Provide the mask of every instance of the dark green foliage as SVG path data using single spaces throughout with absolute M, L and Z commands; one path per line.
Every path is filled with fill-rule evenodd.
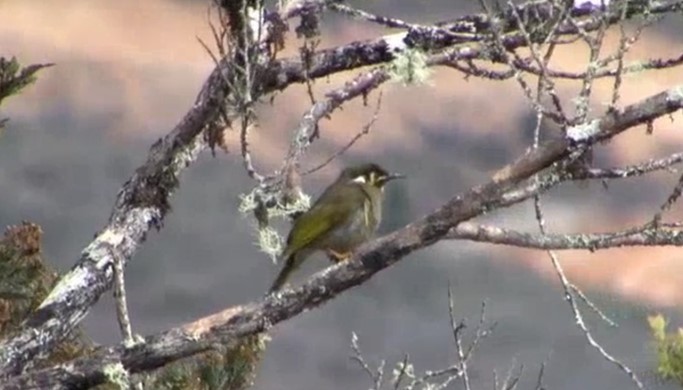
M 42 230 L 38 225 L 28 222 L 24 222 L 20 225 L 7 227 L 4 235 L 0 240 L 0 339 L 18 329 L 21 324 L 34 309 L 43 301 L 58 279 L 58 274 L 47 265 L 42 257 L 41 246 Z M 37 366 L 47 365 L 65 361 L 81 355 L 89 349 L 90 341 L 77 329 L 74 333 L 74 337 L 60 344 L 45 361 L 38 362 Z
M 186 359 L 170 365 L 147 377 L 145 381 L 145 388 L 159 390 L 238 390 L 250 388 L 264 347 L 263 335 L 255 335 L 246 338 L 233 348 L 226 348 L 220 347 L 216 350 L 207 352 L 193 358 Z
M 56 280 L 57 275 L 46 267 L 41 259 L 40 244 L 42 232 L 39 226 L 28 222 L 23 222 L 20 226 L 9 226 L 0 242 L 0 334 L 4 334 L 16 328 L 27 315 L 44 299 Z
M 658 358 L 657 367 L 657 371 L 664 379 L 673 379 L 683 386 L 683 329 L 681 328 L 674 332 L 667 333 L 667 320 L 661 315 L 648 317 L 649 323 L 654 340 Z
M 41 69 L 52 66 L 54 64 L 34 64 L 22 68 L 17 60 L 14 56 L 9 60 L 0 56 L 0 105 L 5 98 L 19 93 L 22 89 L 36 81 L 36 73 Z M 0 130 L 8 119 L 6 118 L 0 118 Z

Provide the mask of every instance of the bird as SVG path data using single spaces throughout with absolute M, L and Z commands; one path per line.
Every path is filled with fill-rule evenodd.
M 344 168 L 335 181 L 325 189 L 309 210 L 305 212 L 295 219 L 288 235 L 285 248 L 280 256 L 284 261 L 284 266 L 271 286 L 269 294 L 281 289 L 291 274 L 313 253 L 320 250 L 326 252 L 333 261 L 338 262 L 348 259 L 354 249 L 371 238 L 381 223 L 385 184 L 393 180 L 406 177 L 402 174 L 390 173 L 375 163 L 363 163 Z

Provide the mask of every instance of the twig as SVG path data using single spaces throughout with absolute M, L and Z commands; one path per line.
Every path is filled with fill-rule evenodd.
M 506 377 L 501 386 L 500 390 L 514 390 L 517 386 L 522 375 L 524 369 L 524 365 L 520 364 L 518 373 L 513 375 L 514 370 L 516 366 L 516 361 L 517 360 L 513 359 L 507 372 Z
M 573 292 L 577 294 L 580 299 L 595 313 L 605 322 L 612 327 L 618 327 L 618 324 L 613 320 L 608 317 L 584 294 L 582 290 L 580 290 L 575 284 L 570 284 L 569 286 Z
M 575 291 L 593 311 L 610 324 L 615 324 L 610 320 L 586 298 L 579 288 L 571 283 L 566 276 L 557 255 L 551 250 L 547 251 L 564 290 L 565 298 L 570 305 L 577 325 L 582 330 L 590 345 L 597 349 L 604 358 L 614 364 L 628 375 L 632 381 L 640 390 L 644 387 L 633 371 L 622 362 L 613 357 L 598 343 L 594 339 L 591 333 L 585 324 L 582 315 L 573 295 Z M 593 83 L 594 66 L 598 59 L 607 24 L 603 22 L 594 41 L 584 34 L 584 38 L 590 49 L 590 59 L 587 76 L 584 80 L 577 104 L 577 116 L 572 123 L 584 123 L 588 112 L 589 100 Z M 535 194 L 534 199 L 534 206 L 535 216 L 541 236 L 547 235 L 545 220 L 541 205 L 540 194 Z M 538 108 L 537 113 L 537 127 L 533 144 L 533 149 L 538 149 L 540 125 L 544 113 Z M 543 69 L 548 57 L 545 62 L 536 59 L 539 66 Z M 545 74 L 542 74 L 539 86 Z M 577 155 L 584 154 L 586 149 Z M 534 53 L 532 44 L 532 54 L 537 57 Z M 538 93 L 536 99 L 541 99 Z
M 378 24 L 385 27 L 407 29 L 415 28 L 417 26 L 398 19 L 376 15 L 341 3 L 334 3 L 329 6 L 330 9 L 339 13 L 370 22 Z
M 377 99 L 376 106 L 375 110 L 372 117 L 370 121 L 364 125 L 361 131 L 357 133 L 348 143 L 329 157 L 324 161 L 316 166 L 304 172 L 302 176 L 308 175 L 317 171 L 323 168 L 340 156 L 353 146 L 359 139 L 368 134 L 370 130 L 378 118 L 381 107 L 383 93 L 380 91 Z
M 119 327 L 125 344 L 129 345 L 133 345 L 134 341 L 130 319 L 127 306 L 127 299 L 125 287 L 124 272 L 124 259 L 117 252 L 115 248 L 109 247 L 111 256 L 114 258 L 113 264 L 114 278 L 114 296 Z
M 467 240 L 492 244 L 507 245 L 525 248 L 547 250 L 573 250 L 582 249 L 591 251 L 629 246 L 683 246 L 683 230 L 675 229 L 663 229 L 663 225 L 653 229 L 650 224 L 632 229 L 606 233 L 580 234 L 550 234 L 540 235 L 492 226 L 463 223 L 447 232 L 446 238 L 451 239 Z
M 544 40 L 538 46 L 550 44 L 545 54 L 542 59 L 536 44 L 527 30 L 520 14 L 512 2 L 508 2 L 508 5 L 514 15 L 518 28 L 526 40 L 531 53 L 531 56 L 541 71 L 539 77 L 534 106 L 537 112 L 537 127 L 539 128 L 535 133 L 535 144 L 537 144 L 538 131 L 540 131 L 540 125 L 546 110 L 541 110 L 541 100 L 543 92 L 547 93 L 550 97 L 555 107 L 557 116 L 554 120 L 560 119 L 560 124 L 564 125 L 568 123 L 568 119 L 564 112 L 559 98 L 555 90 L 555 84 L 553 80 L 548 77 L 548 64 L 552 56 L 556 44 L 554 41 L 558 28 L 564 20 L 566 15 L 565 7 L 556 5 L 554 1 L 549 1 L 548 3 L 554 11 L 559 13 L 549 30 Z M 515 56 L 515 60 L 509 64 L 513 68 L 519 61 L 519 57 Z M 518 80 L 524 80 L 520 76 Z
M 320 41 L 310 38 L 306 38 L 303 45 L 300 49 L 300 53 L 304 67 L 304 71 L 306 88 L 309 99 L 311 104 L 315 105 L 317 101 L 314 94 L 313 87 L 313 81 L 310 75 L 311 61 L 312 56 L 315 52 L 318 45 Z
M 571 22 L 588 47 L 590 52 L 588 61 L 588 65 L 585 76 L 582 81 L 582 86 L 575 104 L 576 116 L 572 118 L 571 123 L 585 123 L 589 112 L 590 102 L 590 97 L 592 92 L 592 88 L 595 78 L 595 74 L 599 65 L 598 61 L 601 48 L 608 25 L 605 16 L 601 15 L 597 17 L 599 21 L 596 36 L 595 38 L 591 37 L 587 31 L 571 17 L 567 19 Z
M 565 300 L 569 303 L 575 318 L 575 323 L 583 332 L 590 345 L 594 347 L 605 359 L 614 364 L 628 375 L 632 381 L 639 389 L 643 389 L 643 386 L 639 379 L 633 371 L 621 361 L 615 358 L 604 349 L 593 337 L 590 331 L 585 324 L 582 315 L 573 295 L 574 291 L 580 290 L 570 282 L 566 276 L 562 267 L 554 251 L 549 250 L 548 253 L 563 288 L 565 296 Z M 535 200 L 536 219 L 542 236 L 546 235 L 544 217 L 539 203 L 537 194 Z
M 640 176 L 653 172 L 662 170 L 666 170 L 670 172 L 677 172 L 672 166 L 683 162 L 683 153 L 675 153 L 663 158 L 651 159 L 647 161 L 624 167 L 617 167 L 601 169 L 595 168 L 589 168 L 576 173 L 572 173 L 572 179 L 616 179 Z
M 398 375 L 395 376 L 394 383 L 394 390 L 399 390 L 401 384 L 403 380 L 407 375 L 407 369 L 409 362 L 409 355 L 405 354 L 403 359 L 399 365 L 400 367 Z
M 375 372 L 370 367 L 365 361 L 359 347 L 358 342 L 358 337 L 356 333 L 352 331 L 352 336 L 351 341 L 352 349 L 354 353 L 351 357 L 351 359 L 359 364 L 359 365 L 370 377 L 373 381 L 375 387 L 370 390 L 380 390 L 381 388 L 383 379 L 385 362 L 383 359 Z
M 679 178 L 676 184 L 668 197 L 665 202 L 660 205 L 658 212 L 654 216 L 652 220 L 652 225 L 657 226 L 661 221 L 663 214 L 673 206 L 680 197 L 683 191 L 683 173 Z
M 541 364 L 541 368 L 540 368 L 536 383 L 535 390 L 543 390 L 544 388 L 542 384 L 542 380 L 544 375 L 545 369 L 545 362 L 544 362 L 542 363 Z
M 639 389 L 644 389 L 643 384 L 633 370 L 624 363 L 614 357 L 603 348 L 594 338 L 592 334 L 585 324 L 583 317 L 574 298 L 572 293 L 571 284 L 567 278 L 557 257 L 553 251 L 547 251 L 550 257 L 559 279 L 564 289 L 565 299 L 569 304 L 574 315 L 575 323 L 583 333 L 589 344 L 599 352 L 602 357 L 619 368 L 622 371 L 628 375 L 634 385 Z
M 616 57 L 617 65 L 614 76 L 614 81 L 612 97 L 608 107 L 608 112 L 615 108 L 620 97 L 619 95 L 624 73 L 624 60 L 625 56 L 630 50 L 633 44 L 637 42 L 645 29 L 653 24 L 658 19 L 657 16 L 649 15 L 646 10 L 643 21 L 639 23 L 634 34 L 630 37 L 626 34 L 625 25 L 624 23 L 619 23 L 620 36 L 619 47 L 614 57 Z M 621 20 L 625 21 L 627 17 L 628 4 L 622 5 Z M 613 58 L 609 58 L 604 61 L 609 61 Z
M 466 327 L 465 320 L 456 322 L 454 312 L 452 293 L 450 283 L 448 287 L 449 313 L 451 328 L 458 357 L 458 362 L 460 366 L 460 371 L 463 385 L 466 390 L 471 390 L 466 358 L 462 344 L 462 332 Z
M 493 44 L 504 62 L 513 70 L 513 74 L 528 101 L 532 106 L 535 112 L 540 113 L 548 117 L 557 123 L 562 123 L 566 122 L 562 115 L 551 111 L 542 106 L 538 96 L 534 98 L 534 93 L 524 78 L 523 73 L 514 65 L 519 62 L 524 62 L 513 49 L 507 49 L 501 28 L 497 23 L 493 23 L 491 27 L 491 34 L 493 38 Z M 485 0 L 478 0 L 481 6 L 493 21 L 495 15 L 492 11 Z M 530 36 L 522 31 L 520 35 L 526 46 L 533 45 L 533 41 Z M 514 19 L 518 26 L 524 26 L 520 19 Z M 513 13 L 519 18 L 516 10 L 513 5 Z

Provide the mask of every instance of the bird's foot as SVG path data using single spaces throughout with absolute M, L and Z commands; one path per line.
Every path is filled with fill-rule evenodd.
M 337 252 L 333 250 L 328 250 L 327 253 L 329 258 L 331 262 L 335 263 L 339 263 L 347 260 L 351 258 L 352 252 L 345 252 L 343 253 Z

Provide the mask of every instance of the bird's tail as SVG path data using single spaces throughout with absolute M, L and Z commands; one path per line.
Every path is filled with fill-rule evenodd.
M 271 286 L 269 290 L 269 294 L 278 291 L 283 287 L 290 275 L 295 269 L 297 265 L 295 259 L 296 255 L 291 255 L 287 257 L 284 263 L 284 266 Z

